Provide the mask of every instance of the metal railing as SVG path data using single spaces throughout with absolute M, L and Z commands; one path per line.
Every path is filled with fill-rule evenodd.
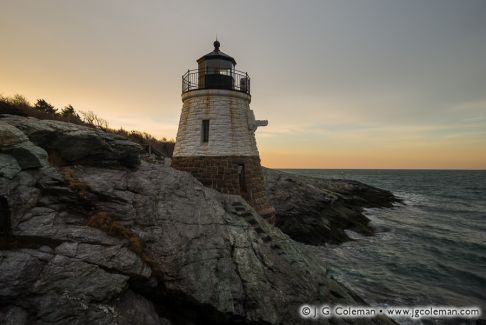
M 207 70 L 200 70 L 197 69 L 193 70 L 188 70 L 182 77 L 182 94 L 192 90 L 203 89 L 226 89 L 238 91 L 246 93 L 250 95 L 250 78 L 248 73 L 232 69 Z

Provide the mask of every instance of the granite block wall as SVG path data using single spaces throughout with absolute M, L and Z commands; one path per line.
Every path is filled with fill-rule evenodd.
M 273 218 L 274 210 L 267 198 L 265 188 L 265 180 L 261 169 L 260 158 L 257 156 L 224 156 L 220 157 L 204 156 L 198 157 L 172 157 L 172 167 L 181 170 L 189 172 L 206 186 L 213 188 L 223 193 L 240 195 L 261 215 L 267 218 Z M 241 182 L 239 166 L 244 166 L 244 178 L 243 183 Z

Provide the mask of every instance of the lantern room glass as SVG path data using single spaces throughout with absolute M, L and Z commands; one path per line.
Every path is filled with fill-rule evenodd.
M 234 89 L 234 64 L 230 61 L 218 58 L 208 59 L 202 61 L 198 63 L 199 75 L 198 82 L 199 84 L 199 88 Z

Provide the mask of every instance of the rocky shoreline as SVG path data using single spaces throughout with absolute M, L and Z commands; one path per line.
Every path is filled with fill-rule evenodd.
M 351 240 L 344 230 L 351 230 L 364 235 L 374 235 L 374 230 L 369 224 L 369 219 L 363 215 L 363 208 L 392 208 L 393 204 L 401 201 L 390 192 L 383 190 L 355 181 L 349 180 L 316 178 L 287 173 L 265 168 L 264 172 L 267 184 L 267 190 L 269 198 L 276 211 L 276 226 L 293 239 L 300 242 L 311 245 L 337 244 Z
M 301 304 L 365 304 L 362 299 L 329 276 L 325 261 L 315 257 L 302 243 L 320 245 L 348 240 L 344 228 L 372 235 L 367 219 L 360 213 L 363 207 L 391 206 L 395 199 L 392 194 L 357 182 L 320 180 L 265 169 L 268 195 L 277 212 L 276 227 L 264 220 L 239 196 L 225 195 L 205 187 L 191 175 L 157 163 L 140 160 L 140 147 L 124 138 L 79 125 L 10 115 L 0 115 L 0 194 L 9 204 L 2 203 L 0 226 L 0 323 L 21 324 L 307 324 L 297 313 Z M 341 324 L 392 324 L 390 320 L 379 317 L 370 319 L 329 319 L 318 323 Z

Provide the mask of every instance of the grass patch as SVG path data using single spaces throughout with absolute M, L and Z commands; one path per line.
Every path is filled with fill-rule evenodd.
M 145 247 L 144 243 L 140 237 L 134 232 L 125 226 L 119 223 L 108 213 L 104 211 L 98 211 L 89 218 L 88 222 L 88 226 L 98 229 L 106 233 L 111 236 L 121 239 L 126 239 L 129 244 L 128 248 L 138 255 L 147 264 L 154 270 L 156 265 L 152 258 L 144 251 Z
M 119 224 L 112 218 L 110 214 L 104 211 L 98 211 L 88 219 L 88 226 L 96 228 L 114 237 L 128 240 L 130 249 L 139 255 L 143 254 L 144 249 L 144 245 L 141 239 L 132 231 L 123 225 Z
M 77 177 L 73 169 L 69 167 L 63 167 L 61 170 L 62 175 L 69 188 L 75 191 L 79 196 L 79 197 L 85 201 L 89 201 L 93 196 L 90 192 L 90 189 L 88 184 Z

